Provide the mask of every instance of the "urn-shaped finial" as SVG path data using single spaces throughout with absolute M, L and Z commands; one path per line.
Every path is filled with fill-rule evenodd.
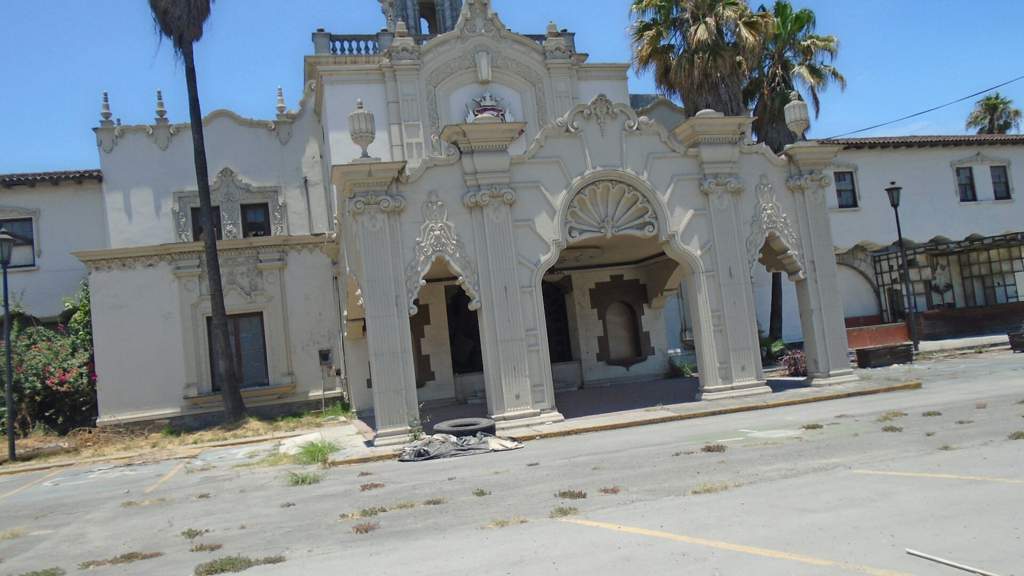
M 350 137 L 354 143 L 362 148 L 362 153 L 361 158 L 366 159 L 370 158 L 367 148 L 372 144 L 375 139 L 376 134 L 375 127 L 375 119 L 373 113 L 365 109 L 362 99 L 358 99 L 356 105 L 356 110 L 348 115 Z
M 276 95 L 276 110 L 278 115 L 283 115 L 287 109 L 283 93 L 283 90 L 281 86 L 278 85 Z
M 807 104 L 801 100 L 799 94 L 794 90 L 790 95 L 790 102 L 784 107 L 784 115 L 787 127 L 802 141 L 805 137 L 805 132 L 809 129 L 810 123 Z
M 102 93 L 101 116 L 102 121 L 108 123 L 111 121 L 112 113 L 110 107 L 108 92 L 104 91 Z
M 155 111 L 158 123 L 161 120 L 165 119 L 167 113 L 162 94 L 162 90 L 157 90 L 156 95 L 156 107 Z

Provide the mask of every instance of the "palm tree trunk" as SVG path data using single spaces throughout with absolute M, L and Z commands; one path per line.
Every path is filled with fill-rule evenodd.
M 200 202 L 200 217 L 205 231 L 204 246 L 208 288 L 211 304 L 211 363 L 216 380 L 220 385 L 227 422 L 236 422 L 245 416 L 245 408 L 234 364 L 231 360 L 227 318 L 217 248 L 217 240 L 212 218 L 212 206 L 200 103 L 198 91 L 192 43 L 185 43 L 182 47 L 182 56 L 185 66 L 198 193 Z
M 782 339 L 783 304 L 782 299 L 782 273 L 778 272 L 773 272 L 771 276 L 772 283 L 771 289 L 770 319 L 768 336 L 772 342 Z

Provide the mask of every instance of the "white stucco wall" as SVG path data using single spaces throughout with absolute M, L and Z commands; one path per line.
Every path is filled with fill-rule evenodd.
M 82 183 L 41 184 L 34 186 L 16 186 L 9 188 L 0 188 L 0 218 L 33 218 L 35 225 L 35 266 L 30 268 L 13 268 L 9 269 L 10 295 L 13 305 L 21 307 L 26 313 L 49 320 L 62 312 L 64 298 L 73 296 L 86 276 L 86 267 L 70 253 L 76 250 L 105 248 L 107 240 L 104 209 L 100 183 L 88 180 Z

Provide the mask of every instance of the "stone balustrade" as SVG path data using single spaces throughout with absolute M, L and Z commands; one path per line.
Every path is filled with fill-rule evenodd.
M 357 56 L 370 56 L 379 55 L 389 47 L 394 37 L 394 33 L 385 31 L 374 34 L 335 34 L 329 33 L 322 29 L 318 29 L 313 35 L 314 53 L 318 55 Z M 523 36 L 543 45 L 547 37 L 545 34 L 527 34 Z M 559 34 L 568 40 L 570 47 L 575 48 L 575 33 L 563 31 Z M 414 37 L 417 44 L 423 45 L 437 35 L 419 35 Z

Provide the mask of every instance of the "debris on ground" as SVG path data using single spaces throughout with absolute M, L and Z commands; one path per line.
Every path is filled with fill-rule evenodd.
M 466 456 L 485 453 L 519 449 L 523 447 L 522 443 L 513 440 L 497 437 L 489 434 L 479 433 L 474 436 L 457 437 L 446 434 L 435 434 L 413 442 L 404 448 L 399 458 L 401 462 L 410 462 Z

